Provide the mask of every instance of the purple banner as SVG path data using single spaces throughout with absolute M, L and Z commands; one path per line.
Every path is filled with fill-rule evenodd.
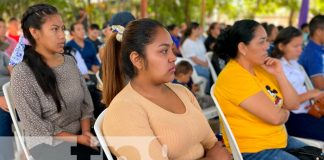
M 302 24 L 307 23 L 307 20 L 309 8 L 309 0 L 302 0 L 302 3 L 299 16 L 299 20 L 298 27 L 300 28 Z

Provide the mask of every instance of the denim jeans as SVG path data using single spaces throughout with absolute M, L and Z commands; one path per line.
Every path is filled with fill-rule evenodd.
M 205 89 L 205 93 L 209 93 L 211 85 L 210 80 L 210 73 L 209 68 L 198 65 L 195 65 L 194 68 L 196 71 L 198 75 L 203 77 L 207 80 L 207 84 Z
M 12 125 L 12 121 L 9 113 L 0 109 L 0 160 L 12 160 L 14 157 L 14 153 L 13 149 L 14 139 L 12 130 L 11 125 Z
M 301 142 L 296 139 L 289 136 L 288 137 L 288 143 L 286 148 L 280 149 L 271 149 L 265 150 L 255 153 L 242 153 L 244 160 L 299 160 L 298 158 L 292 155 L 285 151 L 287 149 L 300 148 L 307 145 L 302 142 Z

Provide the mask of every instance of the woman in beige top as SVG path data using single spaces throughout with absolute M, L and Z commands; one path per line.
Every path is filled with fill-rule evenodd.
M 199 105 L 193 95 L 185 88 L 179 85 L 168 83 L 174 79 L 175 63 L 176 58 L 172 51 L 172 40 L 169 33 L 159 22 L 148 19 L 141 19 L 130 22 L 125 30 L 120 26 L 112 26 L 114 33 L 110 38 L 107 45 L 111 49 L 107 51 L 114 63 L 110 63 L 108 69 L 110 76 L 115 78 L 109 82 L 105 82 L 110 90 L 104 89 L 103 94 L 106 94 L 106 101 L 109 106 L 105 116 L 102 128 L 107 142 L 112 152 L 119 158 L 123 157 L 128 159 L 152 159 L 156 160 L 161 159 L 217 159 L 226 160 L 231 158 L 228 152 L 216 138 L 201 110 Z M 126 79 L 130 80 L 126 87 L 122 87 Z

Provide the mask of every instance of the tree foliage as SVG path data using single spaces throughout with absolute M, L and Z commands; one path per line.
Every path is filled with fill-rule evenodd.
M 94 3 L 90 4 L 90 0 L 0 0 L 0 16 L 6 19 L 13 16 L 17 17 L 21 17 L 26 8 L 31 5 L 37 3 L 49 3 L 57 7 L 62 15 L 63 18 L 67 25 L 75 21 L 75 17 L 78 12 L 78 8 L 81 7 L 85 8 L 89 15 L 89 18 L 92 23 L 97 23 L 100 25 L 107 21 L 114 13 L 125 10 L 130 11 L 138 18 L 140 15 L 140 10 L 141 0 L 98 0 L 98 3 Z M 225 15 L 230 19 L 234 20 L 244 18 L 254 18 L 261 15 L 271 15 L 281 9 L 286 9 L 289 15 L 290 23 L 297 19 L 298 14 L 302 0 L 205 0 L 205 14 L 203 17 L 209 17 L 216 13 L 218 17 Z M 149 17 L 159 20 L 164 24 L 169 24 L 173 23 L 178 25 L 184 22 L 197 21 L 198 23 L 201 19 L 201 10 L 202 0 L 148 0 L 148 11 Z M 310 13 L 315 14 L 324 13 L 324 4 L 323 0 L 310 0 Z

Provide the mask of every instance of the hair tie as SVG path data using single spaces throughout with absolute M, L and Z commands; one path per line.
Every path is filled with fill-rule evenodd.
M 125 28 L 123 26 L 119 25 L 112 25 L 111 27 L 113 32 L 117 33 L 116 36 L 117 41 L 122 42 L 123 35 Z
M 22 61 L 23 60 L 25 45 L 29 43 L 28 42 L 24 37 L 25 36 L 21 35 L 17 44 L 13 52 L 11 57 L 10 58 L 9 65 L 15 66 L 16 65 Z

